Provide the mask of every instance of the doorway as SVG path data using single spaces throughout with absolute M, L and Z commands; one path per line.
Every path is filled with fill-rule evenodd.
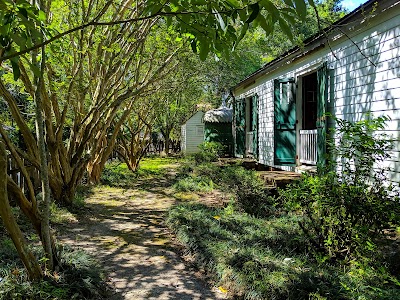
M 311 130 L 316 129 L 317 115 L 317 89 L 318 85 L 317 78 L 317 72 L 315 72 L 303 77 L 302 88 L 302 110 L 303 114 L 302 119 L 302 130 Z

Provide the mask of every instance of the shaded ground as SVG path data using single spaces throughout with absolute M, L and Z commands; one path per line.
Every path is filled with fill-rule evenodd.
M 163 179 L 152 179 L 139 181 L 136 187 L 128 189 L 104 187 L 97 187 L 92 190 L 92 194 L 86 199 L 87 206 L 78 213 L 75 220 L 59 229 L 59 240 L 67 244 L 72 244 L 76 247 L 80 247 L 97 257 L 108 274 L 108 280 L 117 293 L 109 299 L 225 299 L 226 295 L 216 288 L 210 288 L 202 279 L 199 273 L 185 265 L 178 254 L 177 247 L 173 242 L 173 237 L 164 224 L 164 216 L 169 207 L 176 202 L 170 189 L 172 174 Z

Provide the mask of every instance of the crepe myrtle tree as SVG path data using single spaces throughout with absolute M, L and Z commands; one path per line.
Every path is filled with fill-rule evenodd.
M 287 35 L 292 38 L 289 24 L 305 18 L 308 6 L 303 0 L 285 1 L 277 4 L 267 0 L 255 1 L 238 1 L 234 0 L 216 1 L 124 1 L 118 4 L 102 0 L 65 2 L 61 1 L 43 1 L 38 4 L 26 1 L 0 0 L 0 65 L 3 74 L 0 79 L 0 94 L 5 100 L 23 139 L 24 149 L 12 143 L 5 131 L 0 132 L 4 143 L 18 164 L 28 184 L 27 195 L 7 176 L 7 190 L 16 200 L 21 209 L 29 218 L 46 245 L 54 245 L 54 240 L 42 232 L 49 231 L 41 220 L 48 219 L 48 210 L 44 219 L 39 210 L 34 189 L 29 177 L 24 161 L 41 170 L 41 174 L 48 172 L 48 182 L 54 198 L 64 204 L 71 204 L 77 186 L 89 163 L 98 152 L 98 141 L 118 118 L 129 116 L 119 112 L 130 107 L 129 101 L 139 101 L 141 93 L 146 93 L 164 72 L 175 53 L 159 56 L 153 64 L 157 51 L 150 52 L 146 46 L 147 38 L 160 23 L 178 33 L 203 60 L 211 52 L 219 56 L 226 54 L 237 45 L 252 24 L 261 26 L 268 34 L 272 32 L 274 25 L 278 24 Z M 10 83 L 18 86 L 38 105 L 36 113 L 39 133 L 36 137 L 9 88 Z M 36 270 L 32 278 L 40 277 L 41 273 Z M 44 136 L 43 143 L 37 136 Z

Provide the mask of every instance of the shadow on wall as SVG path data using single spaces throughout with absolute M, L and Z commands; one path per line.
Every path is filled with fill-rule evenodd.
M 366 118 L 369 111 L 376 117 L 383 115 L 388 116 L 393 120 L 389 122 L 386 133 L 391 134 L 396 141 L 394 155 L 390 163 L 390 179 L 396 182 L 400 182 L 400 137 L 399 133 L 400 127 L 400 119 L 396 114 L 396 110 L 400 109 L 400 100 L 399 96 L 400 88 L 400 62 L 399 58 L 400 54 L 399 46 L 400 42 L 400 28 L 394 28 L 383 33 L 378 33 L 374 36 L 357 43 L 360 48 L 362 53 L 353 45 L 345 50 L 343 56 L 340 60 L 339 64 L 343 66 L 344 74 L 336 74 L 335 93 L 337 100 L 334 107 L 335 115 L 340 118 L 353 122 L 359 121 Z M 344 98 L 340 102 L 340 96 Z

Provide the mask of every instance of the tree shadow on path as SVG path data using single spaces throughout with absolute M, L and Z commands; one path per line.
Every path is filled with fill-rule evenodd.
M 133 188 L 127 189 L 104 187 L 93 188 L 93 193 L 85 200 L 87 209 L 77 214 L 77 222 L 71 223 L 60 229 L 60 241 L 80 247 L 92 254 L 100 261 L 108 276 L 107 280 L 117 292 L 109 299 L 225 299 L 225 295 L 208 287 L 196 272 L 187 267 L 177 253 L 177 247 L 173 242 L 173 237 L 164 224 L 164 217 L 168 208 L 174 204 L 175 200 L 169 188 L 173 182 L 174 174 L 168 174 L 163 178 L 144 179 L 138 181 Z

